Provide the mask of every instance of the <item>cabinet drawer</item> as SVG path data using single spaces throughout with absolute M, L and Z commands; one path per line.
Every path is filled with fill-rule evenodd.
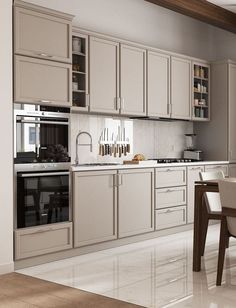
M 228 177 L 228 165 L 206 165 L 205 168 L 205 172 L 209 171 L 213 172 L 222 171 L 226 177 L 227 175 Z
M 156 189 L 155 194 L 155 208 L 158 209 L 165 208 L 173 206 L 184 205 L 186 204 L 186 187 L 184 186 L 180 186 L 182 187 L 167 188 L 161 189 Z
M 72 16 L 59 13 L 56 17 L 57 12 L 54 12 L 54 16 L 51 14 L 46 14 L 49 12 L 40 8 L 42 12 L 20 7 L 14 7 L 14 52 L 18 54 L 57 61 L 72 63 L 72 55 L 71 48 L 72 44 L 71 27 Z
M 68 249 L 72 248 L 72 222 L 66 223 L 61 223 L 37 227 L 15 230 L 15 258 L 16 260 L 45 254 L 49 253 Z
M 168 167 L 166 168 L 156 168 L 155 177 L 155 186 L 156 188 L 169 187 L 177 186 L 186 185 L 186 167 Z
M 186 224 L 186 206 L 180 206 L 178 207 L 171 208 L 160 210 L 156 210 L 155 213 L 155 222 L 156 230 L 160 230 L 163 229 L 177 226 L 181 225 Z
M 24 103 L 43 104 L 52 105 L 50 104 L 69 107 L 71 104 L 71 65 L 69 64 L 58 63 L 51 61 L 43 60 L 20 56 L 15 56 L 14 97 L 15 102 Z

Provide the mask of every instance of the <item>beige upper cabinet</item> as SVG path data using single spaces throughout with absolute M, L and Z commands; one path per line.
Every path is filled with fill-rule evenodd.
M 118 198 L 119 202 L 118 211 L 118 238 L 149 232 L 154 230 L 154 169 L 137 169 L 135 170 L 127 170 L 119 171 L 118 185 Z
M 171 98 L 172 110 L 171 114 L 172 118 L 179 119 L 187 119 L 185 120 L 191 119 L 191 97 L 192 99 L 191 90 L 192 68 L 191 61 L 187 60 L 187 59 L 175 57 L 171 57 Z
M 14 89 L 14 102 L 22 103 L 45 104 L 47 105 L 64 106 L 70 107 L 72 102 L 71 81 L 71 64 L 60 63 L 28 57 L 20 56 L 15 56 Z
M 229 111 L 228 109 L 229 115 L 229 119 L 228 123 L 229 131 L 229 140 L 228 138 L 229 146 L 229 160 L 233 162 L 236 162 L 236 64 L 229 64 L 229 98 L 228 96 L 229 102 Z
M 99 171 L 95 172 L 74 172 L 73 177 L 73 211 L 74 233 L 74 246 L 77 247 L 93 244 L 110 240 L 117 238 L 117 200 L 116 171 Z
M 121 114 L 128 115 L 134 115 L 141 116 L 146 115 L 146 50 L 136 47 L 128 45 L 121 44 L 120 51 L 120 88 L 121 110 Z
M 62 62 L 72 63 L 71 42 L 72 37 L 71 32 L 71 24 L 73 16 L 48 9 L 29 4 L 24 4 L 24 2 L 19 1 L 15 1 L 14 14 L 14 53 L 29 56 Z
M 89 40 L 90 51 L 89 52 L 89 78 L 90 82 L 89 86 L 90 102 L 90 112 L 111 113 L 119 113 L 120 110 L 119 101 L 119 43 L 112 41 L 99 38 L 91 36 Z
M 156 52 L 148 51 L 147 56 L 147 114 L 148 116 L 168 118 L 170 117 L 170 56 L 162 54 Z

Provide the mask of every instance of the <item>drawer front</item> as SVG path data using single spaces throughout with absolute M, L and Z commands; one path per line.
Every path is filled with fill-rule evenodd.
M 186 187 L 184 186 L 180 186 L 182 187 L 167 188 L 161 189 L 156 189 L 155 193 L 155 208 L 158 209 L 165 208 L 173 206 L 184 205 L 186 204 Z
M 177 207 L 160 210 L 156 210 L 155 213 L 155 224 L 156 230 L 159 230 L 168 228 L 182 225 L 186 224 L 186 206 L 181 206 Z
M 228 177 L 228 165 L 206 165 L 205 168 L 205 172 L 209 171 L 213 172 L 222 171 L 226 177 L 227 175 Z
M 25 229 L 20 229 L 15 231 L 15 259 L 17 260 L 31 257 L 45 254 L 72 248 L 72 222 L 66 223 L 61 223 L 38 227 L 29 228 Z
M 71 65 L 69 64 L 58 63 L 51 61 L 43 60 L 20 56 L 15 56 L 15 63 L 14 98 L 15 102 L 39 104 L 56 105 L 70 107 L 72 99 L 71 98 L 72 93 L 71 90 Z
M 72 25 L 70 20 L 65 19 L 47 14 L 34 11 L 23 8 L 15 7 L 14 12 L 14 48 L 15 53 L 34 57 L 63 62 L 72 62 L 72 54 L 71 50 L 72 42 L 71 29 Z
M 157 188 L 168 187 L 172 187 L 177 186 L 186 185 L 186 167 L 171 167 L 167 168 L 156 168 L 155 177 L 155 187 Z

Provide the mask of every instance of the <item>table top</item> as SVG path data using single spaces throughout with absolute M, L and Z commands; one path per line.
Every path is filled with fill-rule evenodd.
M 218 184 L 219 180 L 208 180 L 206 181 L 195 181 L 195 184 L 199 185 L 218 186 Z

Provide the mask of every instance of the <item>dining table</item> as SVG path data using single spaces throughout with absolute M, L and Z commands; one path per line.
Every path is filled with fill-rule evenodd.
M 206 208 L 204 194 L 207 192 L 219 192 L 218 180 L 209 180 L 207 181 L 196 181 L 195 184 L 195 190 L 194 213 L 194 224 L 193 247 L 193 272 L 197 272 L 201 271 L 201 253 L 202 241 L 203 235 L 202 237 L 203 227 L 203 216 L 205 212 L 204 209 Z

